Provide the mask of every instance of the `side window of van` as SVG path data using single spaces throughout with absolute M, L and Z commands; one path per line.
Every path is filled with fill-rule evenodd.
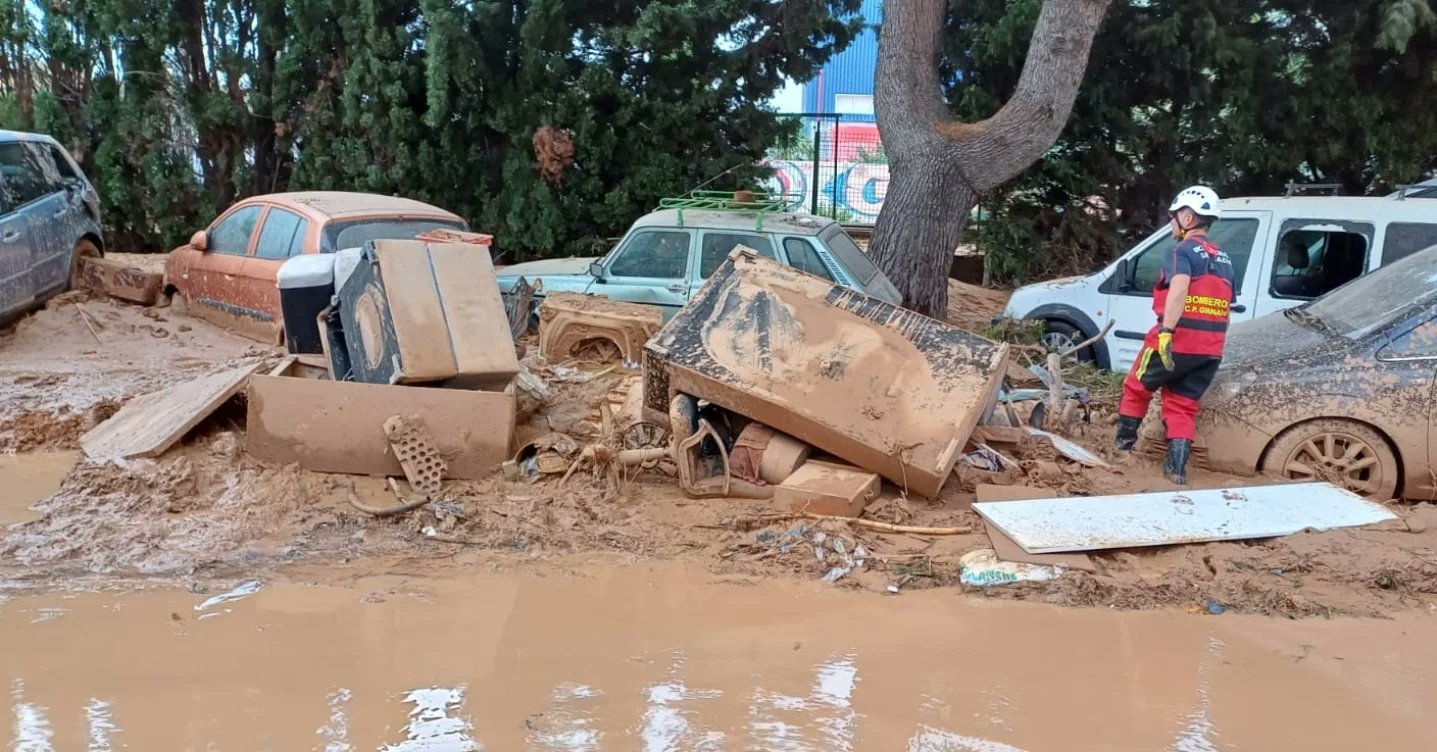
M 1387 226 L 1384 236 L 1382 256 L 1382 264 L 1388 264 L 1424 249 L 1437 244 L 1437 224 L 1392 222 Z
M 1272 266 L 1271 295 L 1281 298 L 1311 299 L 1320 296 L 1365 273 L 1370 238 L 1373 232 L 1373 225 L 1360 223 L 1329 224 L 1316 220 L 1290 220 L 1282 225 Z
M 1233 264 L 1235 277 L 1235 291 L 1241 292 L 1245 274 L 1259 226 L 1258 220 L 1253 218 L 1232 218 L 1218 221 L 1209 231 L 1209 238 L 1227 253 Z M 1160 240 L 1147 248 L 1134 260 L 1131 287 L 1125 294 L 1140 296 L 1150 296 L 1160 274 L 1164 261 L 1177 243 L 1171 236 Z

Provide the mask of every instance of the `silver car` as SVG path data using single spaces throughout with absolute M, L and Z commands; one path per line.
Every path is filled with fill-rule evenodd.
M 99 194 L 71 157 L 53 138 L 40 134 L 0 131 L 0 322 L 4 322 L 75 284 L 81 257 L 102 255 Z
M 535 298 L 557 291 L 591 293 L 622 301 L 654 305 L 663 308 L 666 319 L 681 308 L 736 246 L 741 245 L 800 270 L 894 304 L 902 304 L 898 291 L 838 223 L 830 219 L 801 214 L 737 209 L 683 209 L 657 210 L 637 220 L 614 249 L 602 258 L 563 258 L 523 263 L 498 269 L 501 291 L 507 295 L 521 276 L 539 288 Z

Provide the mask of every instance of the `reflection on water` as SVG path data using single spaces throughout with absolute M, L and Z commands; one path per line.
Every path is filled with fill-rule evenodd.
M 1067 610 L 1022 604 L 983 603 L 936 591 L 884 598 L 838 592 L 809 583 L 765 583 L 754 588 L 712 584 L 705 573 L 668 567 L 591 568 L 585 577 L 511 575 L 432 577 L 383 573 L 325 586 L 226 584 L 203 611 L 187 590 L 43 594 L 20 591 L 0 607 L 0 705 L 0 745 L 11 752 L 221 750 L 312 750 L 316 752 L 477 752 L 481 750 L 694 752 L 704 750 L 976 752 L 1035 752 L 1039 750 L 1400 749 L 1437 748 L 1424 712 L 1437 698 L 1428 677 L 1437 657 L 1427 616 L 1383 621 L 1277 621 L 1253 617 Z

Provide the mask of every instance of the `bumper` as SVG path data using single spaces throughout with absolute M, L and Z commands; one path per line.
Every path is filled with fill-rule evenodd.
M 1197 422 L 1197 432 L 1194 444 L 1210 469 L 1219 472 L 1242 475 L 1253 475 L 1257 473 L 1263 452 L 1274 437 L 1230 413 L 1203 405 L 1200 410 Z

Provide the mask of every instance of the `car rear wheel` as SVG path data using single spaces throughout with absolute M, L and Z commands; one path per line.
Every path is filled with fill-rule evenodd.
M 84 258 L 97 258 L 101 257 L 100 249 L 90 239 L 80 239 L 74 249 L 66 290 L 77 289 L 81 282 L 82 263 Z
M 1264 473 L 1298 481 L 1328 481 L 1368 498 L 1384 500 L 1393 498 L 1399 484 L 1399 464 L 1395 453 L 1385 438 L 1369 426 L 1353 421 L 1341 419 L 1319 419 L 1290 428 L 1278 437 L 1264 458 L 1261 469 Z

